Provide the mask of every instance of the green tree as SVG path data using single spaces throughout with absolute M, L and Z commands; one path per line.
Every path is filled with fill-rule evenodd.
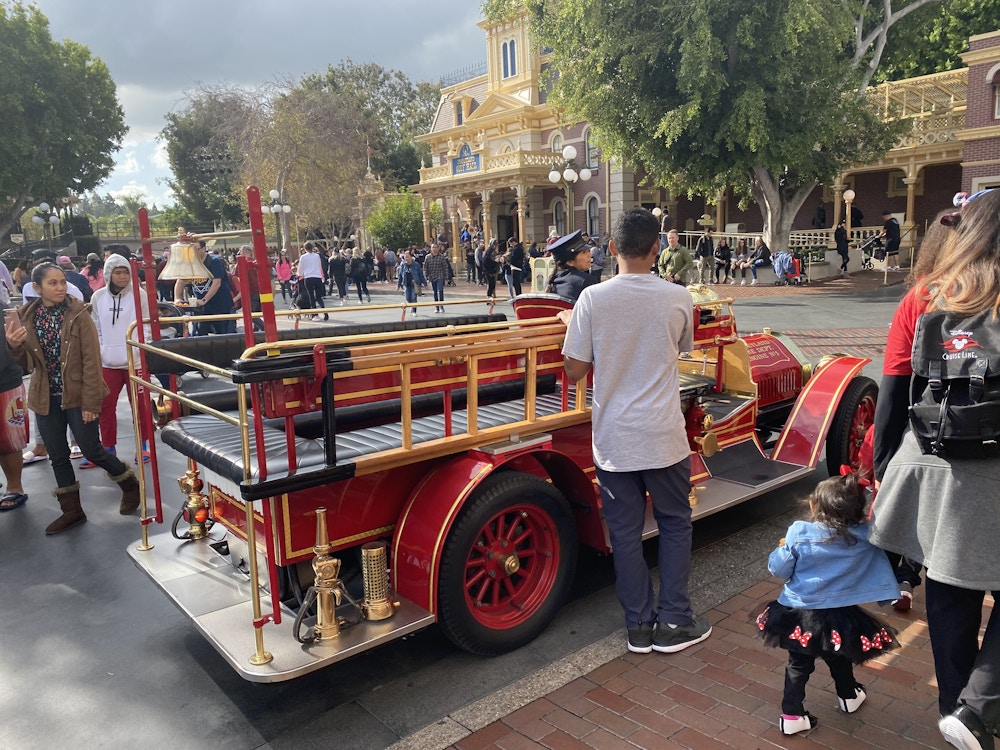
M 394 250 L 404 247 L 410 243 L 423 241 L 422 198 L 403 187 L 399 193 L 386 198 L 381 204 L 372 210 L 367 219 L 366 224 L 377 244 L 386 246 Z M 431 207 L 431 222 L 437 224 L 442 221 L 443 212 L 439 204 L 435 203 Z
M 552 99 L 568 118 L 590 121 L 600 144 L 621 160 L 644 169 L 654 181 L 676 192 L 713 197 L 730 186 L 743 200 L 754 199 L 763 214 L 765 239 L 772 248 L 784 247 L 798 209 L 815 187 L 855 164 L 875 161 L 893 145 L 900 131 L 897 125 L 884 122 L 863 94 L 879 63 L 890 28 L 908 13 L 934 0 L 887 1 L 874 10 L 865 0 L 757 0 L 615 0 L 487 0 L 482 7 L 490 18 L 502 18 L 521 6 L 529 13 L 538 41 L 552 49 Z
M 371 169 L 392 187 L 418 183 L 421 159 L 430 157 L 428 146 L 416 143 L 415 138 L 428 131 L 440 99 L 440 86 L 426 82 L 414 83 L 401 71 L 385 68 L 375 63 L 357 64 L 348 59 L 335 66 L 330 66 L 325 73 L 305 77 L 302 82 L 303 89 L 321 88 L 342 101 L 345 107 L 355 112 L 357 130 L 372 150 Z M 364 151 L 357 156 L 366 157 Z
M 904 20 L 887 43 L 884 61 L 877 75 L 879 81 L 894 80 L 930 74 L 962 67 L 961 54 L 969 49 L 969 36 L 995 31 L 1000 25 L 1000 0 L 945 0 L 941 4 L 922 8 Z
M 269 93 L 264 90 L 247 90 L 220 85 L 200 87 L 189 93 L 184 108 L 166 115 L 167 124 L 159 135 L 165 143 L 173 178 L 167 181 L 181 206 L 199 223 L 210 224 L 216 219 L 228 224 L 244 222 L 245 209 L 241 200 L 240 172 L 245 162 L 248 131 L 266 106 Z
M 0 236 L 7 234 L 31 201 L 54 200 L 96 188 L 109 174 L 114 165 L 113 154 L 119 149 L 127 127 L 114 84 L 104 63 L 84 46 L 69 40 L 57 43 L 51 39 L 47 18 L 35 7 L 16 2 L 0 3 L 0 110 L 3 120 L 0 130 Z

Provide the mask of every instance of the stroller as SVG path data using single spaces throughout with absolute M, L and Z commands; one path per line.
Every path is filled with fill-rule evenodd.
M 808 278 L 804 274 L 802 268 L 802 256 L 797 252 L 779 251 L 774 254 L 772 261 L 772 268 L 776 277 L 775 285 L 800 285 L 808 282 Z
M 862 257 L 861 266 L 862 270 L 874 270 L 874 261 L 884 261 L 886 254 L 880 235 L 873 235 L 860 246 Z

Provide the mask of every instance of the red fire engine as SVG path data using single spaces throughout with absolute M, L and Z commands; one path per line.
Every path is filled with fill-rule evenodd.
M 171 531 L 150 535 L 150 525 L 165 522 L 157 456 L 143 482 L 142 539 L 127 550 L 133 559 L 245 679 L 262 682 L 290 679 L 437 623 L 458 647 L 480 654 L 500 654 L 531 641 L 552 621 L 571 584 L 579 545 L 611 553 L 593 474 L 588 383 L 567 381 L 560 351 L 565 329 L 553 316 L 568 303 L 545 294 L 518 298 L 515 320 L 499 314 L 437 316 L 386 323 L 277 330 L 271 295 L 262 294 L 264 331 L 254 334 L 249 309 L 243 311 L 245 333 L 156 340 L 160 321 L 152 314 L 153 341 L 143 341 L 141 325 L 132 344 L 131 388 L 160 397 L 155 414 L 149 398 L 137 398 L 136 435 L 150 436 L 159 417 L 162 443 L 187 458 L 188 471 L 179 480 L 183 503 Z M 876 385 L 859 374 L 868 359 L 836 355 L 812 364 L 787 337 L 771 332 L 739 337 L 731 301 L 696 295 L 692 307 L 696 344 L 689 358 L 680 360 L 681 394 L 692 455 L 691 502 L 697 519 L 795 481 L 816 468 L 823 445 L 831 472 L 854 464 L 874 412 Z M 240 279 L 257 272 L 261 289 L 271 289 L 258 192 L 248 190 L 255 259 L 240 259 Z M 196 396 L 172 393 L 141 373 L 180 374 L 196 370 L 210 373 L 221 387 Z M 150 241 L 144 243 L 145 267 L 153 268 Z M 657 527 L 649 514 L 647 536 Z

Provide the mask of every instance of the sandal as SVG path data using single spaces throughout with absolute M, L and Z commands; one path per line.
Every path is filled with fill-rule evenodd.
M 71 447 L 69 458 L 73 460 L 78 459 L 83 457 L 82 451 L 78 445 L 74 444 Z
M 33 450 L 30 450 L 23 452 L 22 457 L 23 461 L 23 465 L 27 465 L 48 459 L 48 454 L 41 454 L 43 455 L 36 454 Z
M 0 499 L 0 512 L 10 511 L 21 507 L 28 501 L 28 495 L 23 493 L 5 493 Z

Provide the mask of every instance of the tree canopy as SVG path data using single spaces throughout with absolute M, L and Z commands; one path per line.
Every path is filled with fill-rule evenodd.
M 410 243 L 420 243 L 423 239 L 422 200 L 419 196 L 402 187 L 398 194 L 387 198 L 371 211 L 366 220 L 366 225 L 377 243 L 394 250 L 405 247 Z M 444 216 L 442 206 L 435 201 L 430 207 L 430 221 L 436 225 L 442 223 Z
M 242 215 L 246 184 L 260 185 L 264 196 L 274 187 L 293 208 L 297 223 L 322 234 L 346 234 L 358 212 L 358 184 L 369 166 L 391 188 L 417 182 L 423 148 L 413 139 L 428 129 L 439 97 L 439 87 L 424 83 L 413 84 L 404 74 L 371 63 L 359 65 L 346 61 L 321 73 L 307 75 L 300 82 L 286 81 L 248 91 L 224 86 L 201 87 L 190 94 L 185 108 L 168 116 L 168 126 L 161 132 L 174 173 L 173 187 L 181 205 L 198 217 L 226 215 L 227 221 Z
M 591 122 L 598 143 L 626 163 L 643 168 L 654 182 L 679 192 L 713 197 L 730 186 L 741 198 L 753 197 L 764 215 L 765 239 L 774 248 L 785 241 L 796 213 L 813 188 L 856 164 L 874 162 L 894 144 L 899 126 L 885 122 L 862 94 L 878 66 L 890 27 L 914 10 L 936 0 L 886 0 L 877 8 L 864 1 L 840 0 L 615 0 L 487 0 L 483 7 L 489 18 L 502 18 L 520 9 L 527 11 L 540 44 L 552 50 L 552 102 L 564 109 L 566 118 Z
M 961 54 L 968 50 L 970 36 L 995 31 L 1000 25 L 1000 0 L 945 0 L 939 5 L 932 5 L 917 10 L 902 22 L 887 44 L 883 63 L 878 74 L 878 79 L 884 81 L 920 76 L 962 67 Z
M 103 62 L 91 54 L 88 48 L 73 41 L 53 42 L 46 18 L 36 7 L 15 3 L 0 4 L 0 111 L 4 120 L 0 133 L 0 237 L 8 233 L 30 201 L 52 201 L 97 187 L 110 173 L 114 164 L 113 154 L 120 148 L 126 129 L 114 82 Z

